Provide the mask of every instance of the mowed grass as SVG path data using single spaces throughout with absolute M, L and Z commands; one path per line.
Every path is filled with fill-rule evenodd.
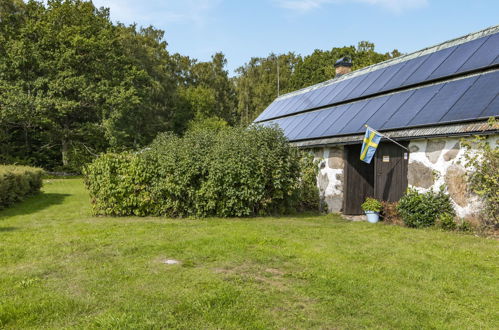
M 499 243 L 493 240 L 434 230 L 413 230 L 399 227 L 346 221 L 335 215 L 244 219 L 220 219 L 108 218 L 91 216 L 88 196 L 80 179 L 46 180 L 43 193 L 0 213 L 0 328 L 237 328 L 336 328 L 340 329 L 373 328 L 497 328 L 499 304 Z M 164 259 L 180 259 L 181 265 L 164 265 Z

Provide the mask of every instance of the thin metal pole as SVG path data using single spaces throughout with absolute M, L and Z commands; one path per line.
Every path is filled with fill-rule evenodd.
M 279 98 L 280 94 L 280 73 L 279 69 L 280 71 L 279 64 L 279 57 L 277 54 L 276 58 L 277 66 L 277 95 Z
M 410 150 L 389 137 L 385 135 L 370 127 L 366 124 L 365 127 L 370 129 L 376 133 L 377 134 L 391 141 L 402 148 L 408 151 Z

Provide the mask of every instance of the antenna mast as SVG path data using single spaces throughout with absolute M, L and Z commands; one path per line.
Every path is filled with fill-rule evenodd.
M 276 55 L 277 69 L 277 95 L 279 98 L 280 94 L 280 73 L 279 69 L 280 71 L 279 64 L 279 57 L 280 56 Z

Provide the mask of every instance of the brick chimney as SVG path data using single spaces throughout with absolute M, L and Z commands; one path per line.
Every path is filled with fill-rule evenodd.
M 336 74 L 335 77 L 339 77 L 350 72 L 351 72 L 352 62 L 351 58 L 346 56 L 345 56 L 336 61 L 334 65 Z

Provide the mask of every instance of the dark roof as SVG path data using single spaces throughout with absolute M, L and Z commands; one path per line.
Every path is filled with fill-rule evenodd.
M 334 67 L 342 67 L 340 66 L 347 67 L 352 67 L 353 64 L 351 58 L 346 56 L 341 58 L 335 62 Z
M 499 25 L 488 29 L 407 55 L 343 75 L 339 78 L 284 95 L 276 99 L 255 121 L 264 125 L 277 124 L 283 129 L 289 140 L 296 141 L 362 133 L 365 124 L 382 131 L 479 120 L 493 116 L 499 116 Z

